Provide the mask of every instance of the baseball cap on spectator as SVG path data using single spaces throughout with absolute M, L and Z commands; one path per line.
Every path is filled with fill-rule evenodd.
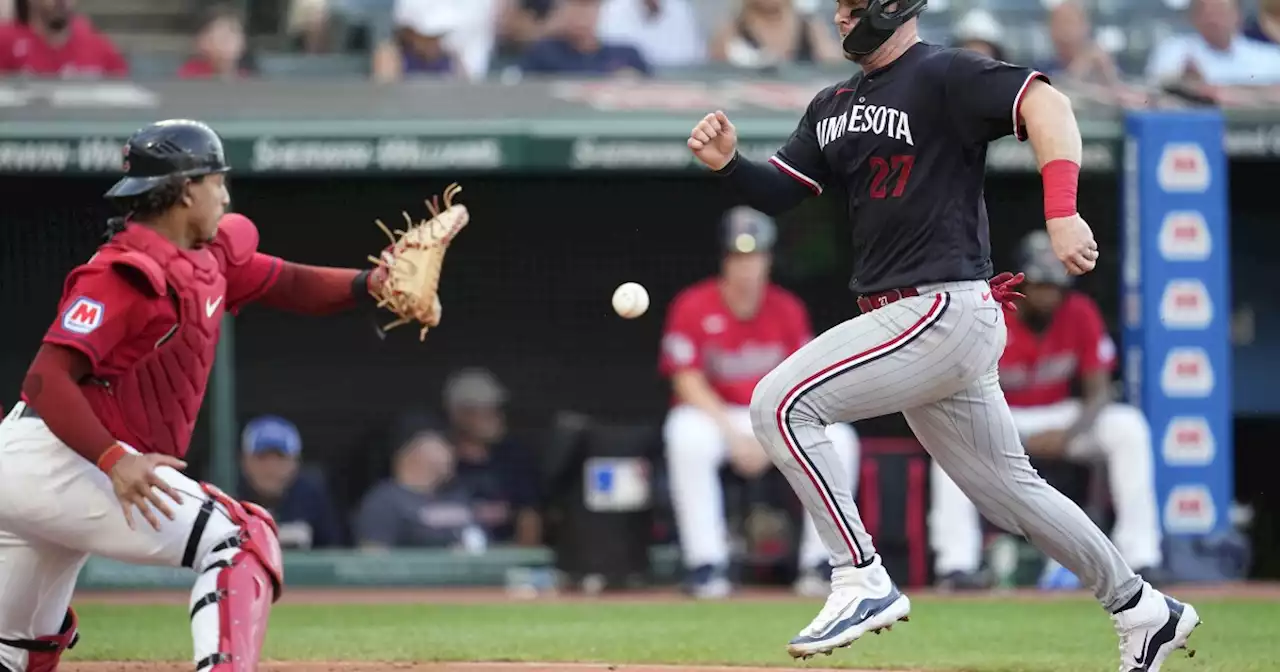
M 505 388 L 491 372 L 482 368 L 467 368 L 459 371 L 450 376 L 444 387 L 443 400 L 446 408 L 480 407 L 495 407 L 503 405 L 507 398 L 507 392 Z
M 1005 60 L 1005 56 L 1003 28 L 995 16 L 986 10 L 976 9 L 965 14 L 955 26 L 953 30 L 954 44 L 962 48 L 971 43 L 983 43 L 990 47 L 992 57 L 998 60 Z
M 396 0 L 393 14 L 395 24 L 409 29 L 421 35 L 429 37 L 443 37 L 458 28 L 464 17 L 458 8 L 459 0 Z
M 776 240 L 776 225 L 773 219 L 764 213 L 745 206 L 738 206 L 727 211 L 721 219 L 721 240 L 722 248 L 725 253 L 741 253 L 766 252 L 772 249 Z
M 242 449 L 246 454 L 257 455 L 269 452 L 277 452 L 294 458 L 299 455 L 302 447 L 300 435 L 294 424 L 278 416 L 260 416 L 247 424 L 242 433 Z

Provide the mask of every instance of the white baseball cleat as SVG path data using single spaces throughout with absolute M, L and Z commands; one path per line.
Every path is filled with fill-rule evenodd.
M 1188 638 L 1201 621 L 1194 607 L 1180 602 L 1164 595 L 1149 585 L 1143 585 L 1143 594 L 1135 606 L 1112 616 L 1120 641 L 1121 661 L 1118 672 L 1159 672 L 1163 663 L 1174 651 L 1186 648 Z M 1194 656 L 1194 650 L 1188 650 L 1188 656 Z
M 824 606 L 815 619 L 788 644 L 787 650 L 792 657 L 805 659 L 820 653 L 830 655 L 835 649 L 847 646 L 867 633 L 890 629 L 897 621 L 907 621 L 910 610 L 910 600 L 899 591 L 876 556 L 871 565 L 861 568 L 848 566 L 833 569 L 830 593 Z

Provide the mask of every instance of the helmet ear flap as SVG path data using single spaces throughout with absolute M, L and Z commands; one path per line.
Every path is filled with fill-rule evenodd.
M 927 0 L 870 0 L 861 18 L 842 42 L 842 48 L 846 55 L 856 60 L 873 52 L 890 39 L 897 29 L 923 11 L 927 4 Z M 886 9 L 891 5 L 894 9 Z

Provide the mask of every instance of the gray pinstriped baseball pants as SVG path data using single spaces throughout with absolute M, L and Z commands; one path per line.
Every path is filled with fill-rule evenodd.
M 998 382 L 997 363 L 1007 341 L 1003 311 L 984 281 L 971 281 L 922 286 L 918 297 L 905 298 L 835 326 L 786 359 L 757 385 L 750 407 L 754 431 L 812 516 L 835 565 L 869 562 L 876 550 L 853 501 L 849 476 L 842 471 L 824 431 L 825 425 L 902 412 L 921 444 L 991 522 L 1022 536 L 1081 578 L 1108 611 L 1118 608 L 1140 591 L 1142 583 L 1106 536 L 1075 503 L 1047 484 L 1030 465 Z

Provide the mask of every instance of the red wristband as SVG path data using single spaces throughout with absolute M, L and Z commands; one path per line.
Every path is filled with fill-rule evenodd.
M 105 473 L 109 474 L 114 466 L 124 457 L 129 453 L 117 442 L 109 448 L 98 458 L 97 463 L 98 468 Z
M 1041 170 L 1044 194 L 1044 212 L 1046 220 L 1067 217 L 1077 214 L 1077 192 L 1080 167 L 1077 163 L 1063 158 L 1046 163 Z

